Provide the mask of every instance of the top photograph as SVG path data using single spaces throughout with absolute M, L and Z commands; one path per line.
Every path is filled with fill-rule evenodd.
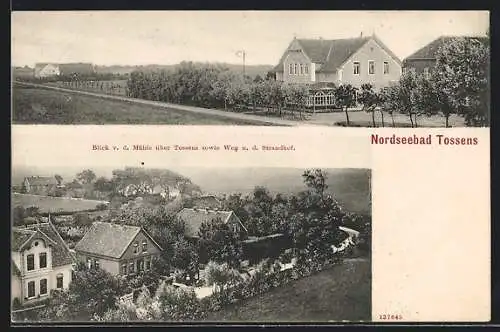
M 105 125 L 109 124 L 146 125 L 242 125 L 265 126 L 322 126 L 364 128 L 383 127 L 412 128 L 490 127 L 490 19 L 488 11 L 70 11 L 44 12 L 11 12 L 12 124 Z

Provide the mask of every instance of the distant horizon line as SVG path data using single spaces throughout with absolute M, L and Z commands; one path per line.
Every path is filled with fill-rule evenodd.
M 243 63 L 238 63 L 215 61 L 202 61 L 184 60 L 176 63 L 166 64 L 153 63 L 143 64 L 96 64 L 92 62 L 79 61 L 71 62 L 54 62 L 44 61 L 38 62 L 33 65 L 23 64 L 25 65 L 18 65 L 12 64 L 12 67 L 17 68 L 23 68 L 27 67 L 33 70 L 37 63 L 50 64 L 91 64 L 97 67 L 137 67 L 160 66 L 174 66 L 179 65 L 184 62 L 187 63 L 214 64 L 230 65 L 239 66 L 243 66 Z M 262 66 L 273 67 L 276 65 L 268 64 L 245 64 L 245 67 L 254 66 Z

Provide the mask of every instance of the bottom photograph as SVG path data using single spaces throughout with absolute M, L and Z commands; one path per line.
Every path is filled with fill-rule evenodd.
M 25 323 L 88 322 L 92 324 L 112 322 L 161 323 L 262 323 L 367 322 L 372 320 L 371 307 L 372 280 L 371 273 L 371 169 L 334 168 L 249 168 L 137 167 L 133 165 L 120 167 L 44 167 L 15 164 L 12 168 L 11 301 L 12 322 Z

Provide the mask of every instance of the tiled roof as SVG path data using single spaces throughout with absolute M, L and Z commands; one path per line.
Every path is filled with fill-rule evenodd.
M 216 197 L 212 195 L 208 195 L 208 196 L 197 197 L 192 199 L 193 207 L 200 208 L 207 208 L 212 209 L 221 207 L 221 203 Z
M 15 251 L 22 250 L 23 244 L 31 238 L 39 237 L 44 238 L 48 238 L 50 243 L 48 244 L 52 245 L 52 263 L 53 267 L 61 266 L 71 264 L 75 261 L 68 247 L 57 231 L 55 227 L 52 223 L 48 222 L 49 223 L 42 223 L 30 225 L 23 227 L 13 227 L 11 249 Z
M 56 177 L 44 176 L 30 176 L 32 177 L 27 177 L 24 179 L 28 181 L 30 185 L 34 186 L 39 185 L 57 185 L 58 181 L 54 178 Z
M 79 251 L 83 252 L 96 254 L 114 258 L 120 258 L 133 240 L 141 230 L 141 228 L 137 226 L 124 225 L 104 222 L 94 222 L 91 227 L 75 247 L 75 251 Z
M 307 56 L 310 58 L 313 63 L 322 64 L 316 71 L 321 72 L 337 70 L 346 60 L 366 43 L 371 38 L 367 37 L 362 38 L 337 39 L 333 40 L 315 39 L 297 39 L 298 42 Z M 279 63 L 273 70 L 277 72 L 283 72 L 283 64 L 286 55 L 284 54 Z
M 435 59 L 438 51 L 440 47 L 450 42 L 455 39 L 459 38 L 476 39 L 483 43 L 487 43 L 488 39 L 484 37 L 473 37 L 469 36 L 465 37 L 451 36 L 441 36 L 418 50 L 414 53 L 406 58 L 405 61 L 409 60 L 428 59 Z
M 186 226 L 186 235 L 192 237 L 197 237 L 200 228 L 203 222 L 210 222 L 219 219 L 225 223 L 229 218 L 233 212 L 231 211 L 217 211 L 206 209 L 189 208 L 185 208 L 177 214 L 177 217 L 185 222 Z

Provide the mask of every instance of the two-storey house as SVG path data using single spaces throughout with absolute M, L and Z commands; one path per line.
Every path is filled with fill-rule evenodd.
M 311 84 L 318 83 L 350 84 L 358 88 L 365 83 L 370 83 L 376 88 L 381 88 L 389 85 L 393 82 L 398 81 L 402 72 L 402 64 L 398 57 L 376 36 L 372 35 L 368 37 L 329 40 L 323 39 L 300 39 L 294 38 L 285 51 L 278 64 L 273 70 L 276 74 L 276 79 L 282 82 Z
M 89 268 L 95 267 L 99 267 L 113 275 L 128 275 L 150 270 L 159 256 L 162 250 L 160 246 L 143 228 L 136 226 L 118 224 L 106 222 L 94 222 L 91 227 L 77 244 L 75 250 L 78 261 L 86 263 Z
M 52 290 L 57 289 L 67 289 L 71 281 L 74 259 L 68 247 L 57 231 L 49 218 L 49 222 L 35 224 L 24 227 L 15 227 L 12 229 L 11 252 L 11 300 L 17 299 L 21 305 L 27 304 L 48 298 Z
M 49 195 L 54 193 L 59 184 L 55 177 L 47 176 L 32 176 L 24 178 L 22 185 L 22 192 L 25 193 L 37 195 Z

